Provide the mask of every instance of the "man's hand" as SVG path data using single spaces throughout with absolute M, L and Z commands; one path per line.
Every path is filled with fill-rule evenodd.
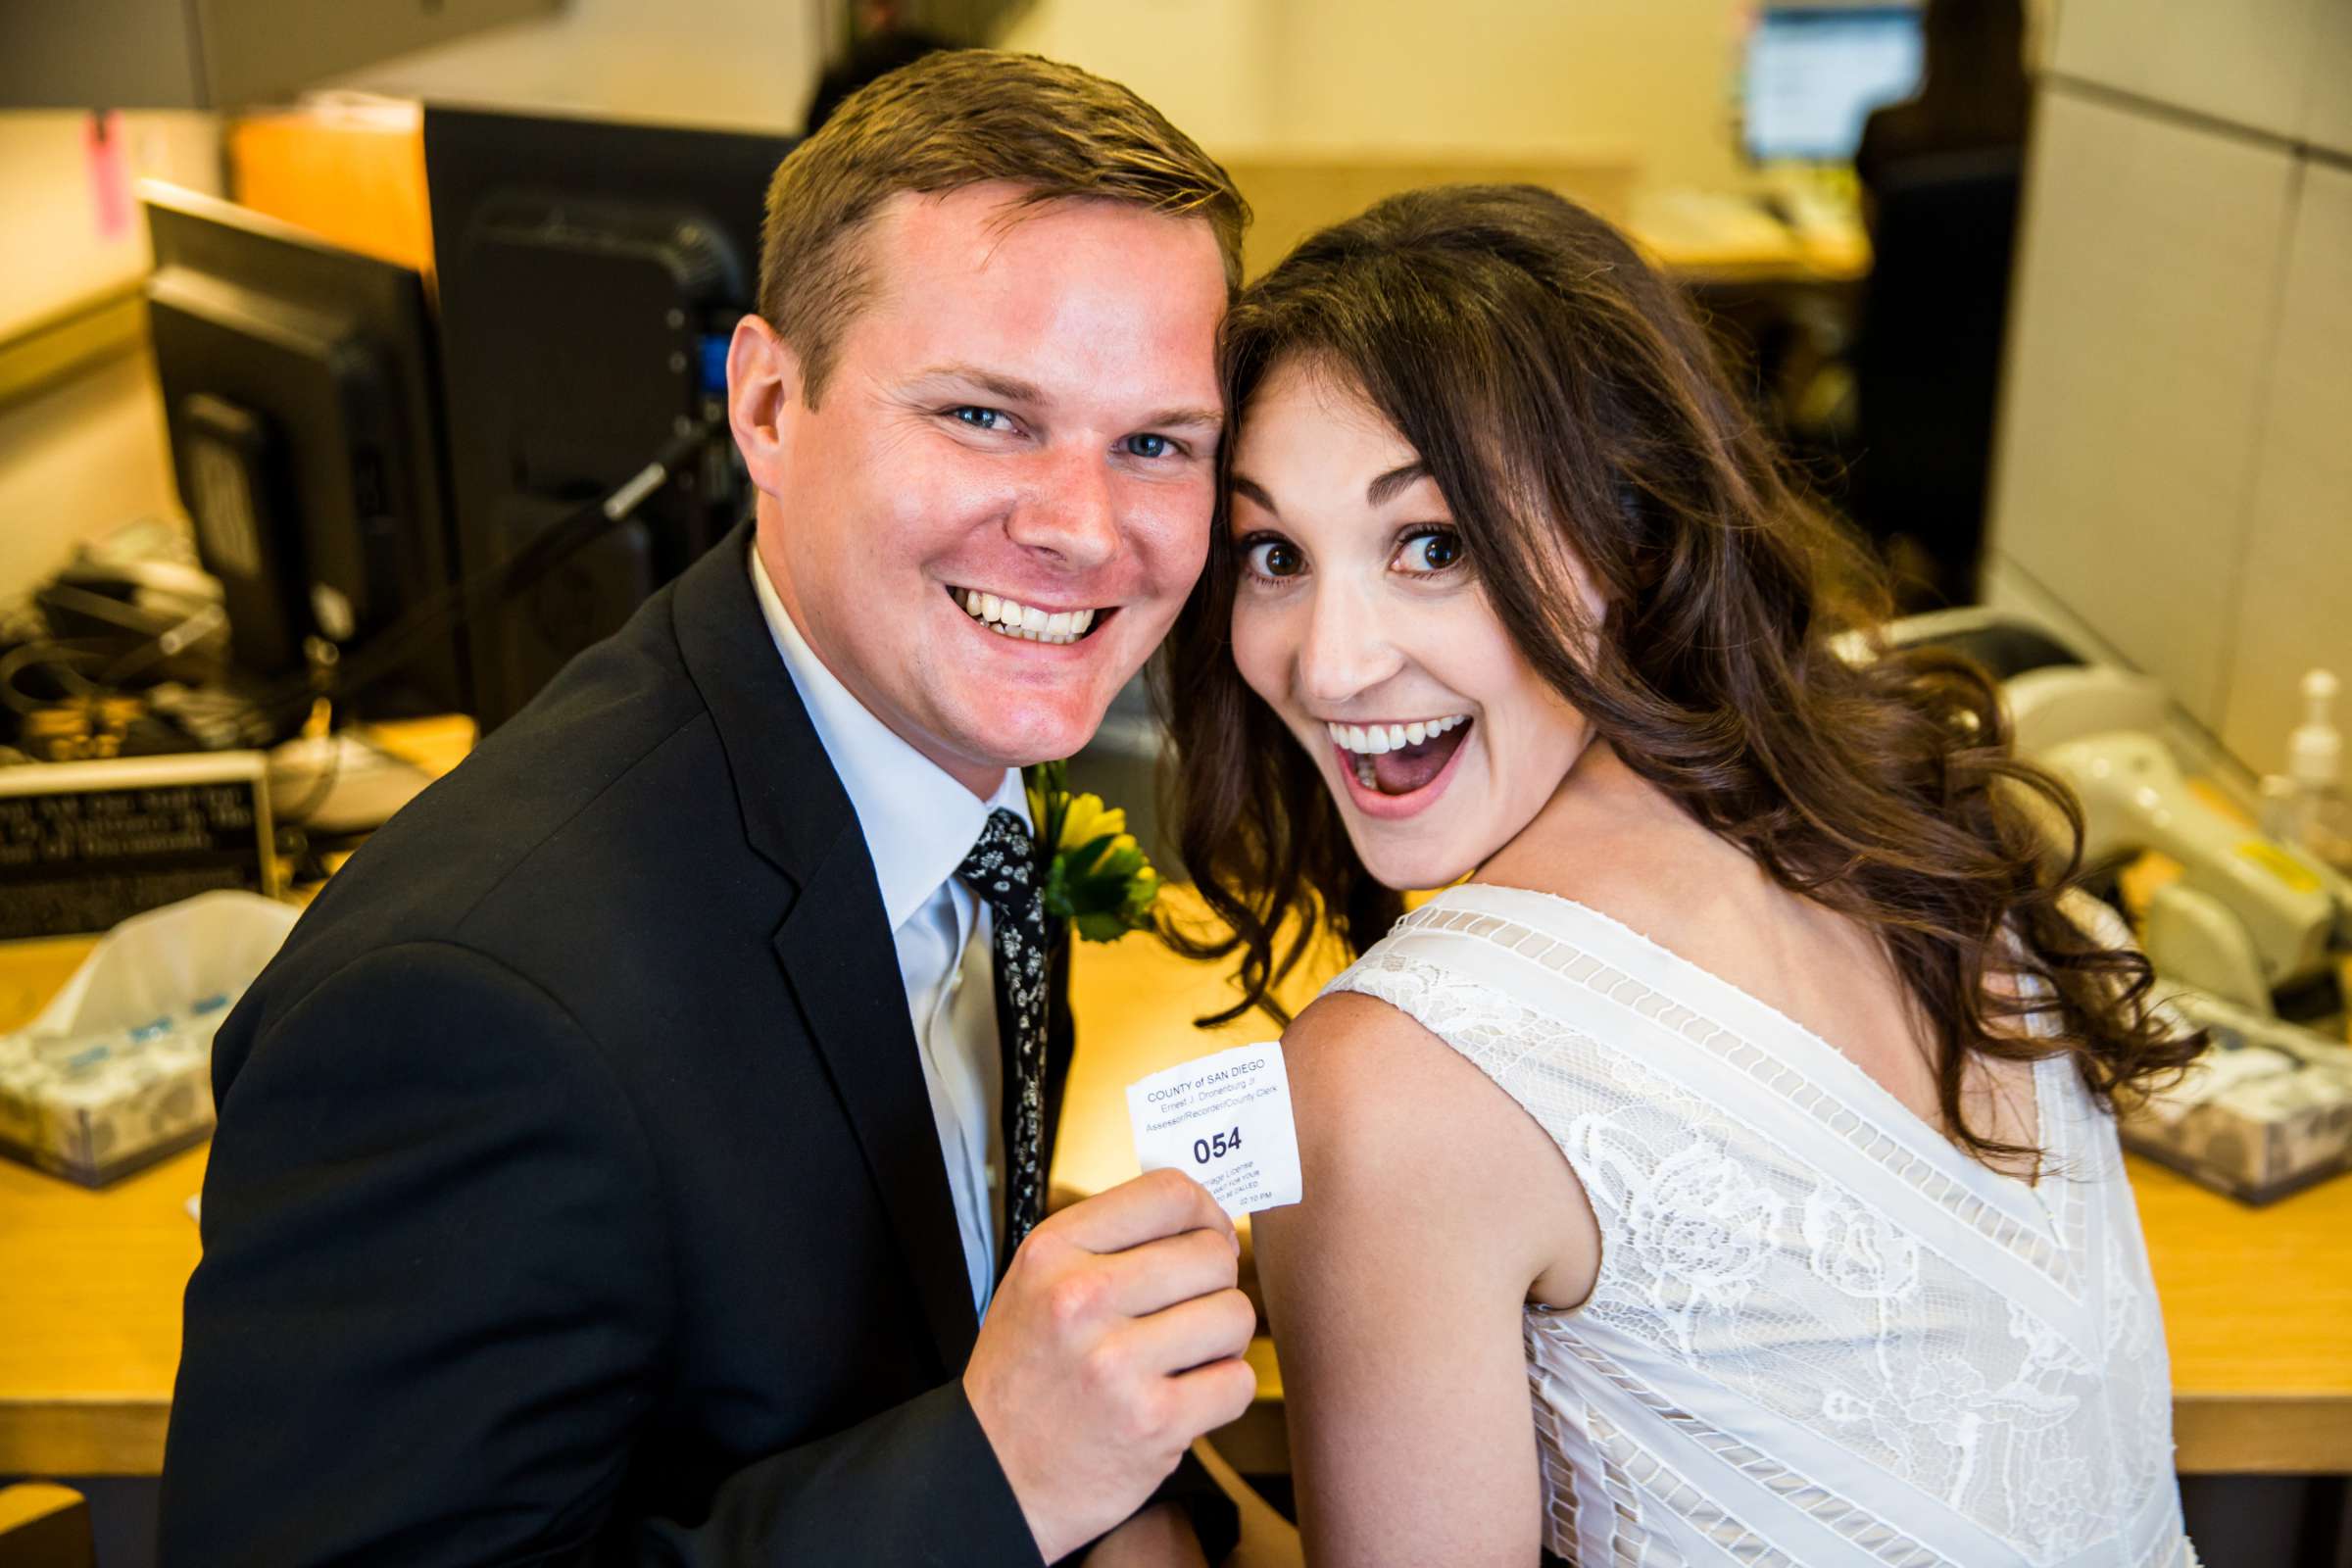
M 1144 1509 L 1095 1544 L 1086 1555 L 1080 1568 L 1208 1568 L 1203 1551 L 1188 1518 L 1177 1504 L 1161 1501 Z
M 1255 1394 L 1255 1375 L 1242 1358 L 1255 1327 L 1255 1311 L 1236 1287 L 1238 1245 L 1231 1222 L 1202 1187 L 1177 1171 L 1152 1172 L 1046 1218 L 1020 1247 L 988 1311 L 963 1378 L 964 1390 L 1047 1562 L 1055 1561 L 1129 1517 L 1174 1468 L 1194 1439 L 1241 1416 Z

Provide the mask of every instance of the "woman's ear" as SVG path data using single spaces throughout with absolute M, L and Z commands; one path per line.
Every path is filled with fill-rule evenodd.
M 804 410 L 800 357 L 763 318 L 752 313 L 738 320 L 727 355 L 727 403 L 730 427 L 749 475 L 757 488 L 772 497 L 781 497 L 795 416 Z

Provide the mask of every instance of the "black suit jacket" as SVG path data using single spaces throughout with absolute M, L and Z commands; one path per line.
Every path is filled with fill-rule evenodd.
M 168 1564 L 1037 1563 L 1037 1549 L 957 1381 L 977 1331 L 954 1209 L 866 841 L 765 628 L 747 577 L 748 529 L 698 564 L 373 838 L 329 884 L 217 1037 L 219 1112 L 166 1460 L 161 1543 Z M 1072 1040 L 1064 975 L 1055 977 L 1048 1129 L 1054 1128 Z

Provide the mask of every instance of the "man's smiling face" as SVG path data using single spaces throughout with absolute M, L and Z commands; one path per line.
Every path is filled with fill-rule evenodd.
M 759 550 L 782 600 L 825 665 L 883 722 L 978 794 L 992 793 L 1005 768 L 1071 755 L 1091 739 L 1110 700 L 1159 643 L 1203 564 L 1213 508 L 1220 407 L 1213 338 L 1228 296 L 1222 256 L 1207 222 L 1091 198 L 1023 206 L 1016 188 L 987 183 L 937 195 L 893 196 L 858 238 L 869 279 L 811 409 L 802 397 L 796 359 L 756 316 L 740 324 L 730 358 L 730 396 L 738 440 L 759 489 Z

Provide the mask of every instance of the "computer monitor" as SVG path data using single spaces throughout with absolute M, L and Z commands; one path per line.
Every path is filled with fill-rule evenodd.
M 1853 158 L 1868 115 L 1874 108 L 1908 97 L 1919 85 L 1923 52 L 1921 12 L 1916 5 L 1845 6 L 1768 6 L 1755 18 L 1746 46 L 1742 120 L 1746 150 L 1757 162 L 1838 162 Z
M 311 639 L 352 648 L 447 586 L 452 571 L 437 364 L 423 281 L 416 270 L 344 250 L 284 222 L 203 195 L 152 184 L 143 189 L 155 267 L 145 288 L 180 499 L 194 523 L 201 562 L 222 582 L 235 665 L 258 684 L 297 679 L 313 660 Z M 453 629 L 349 701 L 357 716 L 387 717 L 468 708 L 461 633 Z
M 616 629 L 645 597 L 717 540 L 743 510 L 739 466 L 724 433 L 724 347 L 737 318 L 753 305 L 765 188 L 790 137 L 545 117 L 427 105 L 423 134 L 452 426 L 452 469 L 460 569 L 469 577 L 495 569 L 566 515 L 624 482 L 683 431 L 709 419 L 720 432 L 697 470 L 684 473 L 631 516 L 474 623 L 471 645 L 476 714 L 486 730 L 514 713 L 573 654 Z

